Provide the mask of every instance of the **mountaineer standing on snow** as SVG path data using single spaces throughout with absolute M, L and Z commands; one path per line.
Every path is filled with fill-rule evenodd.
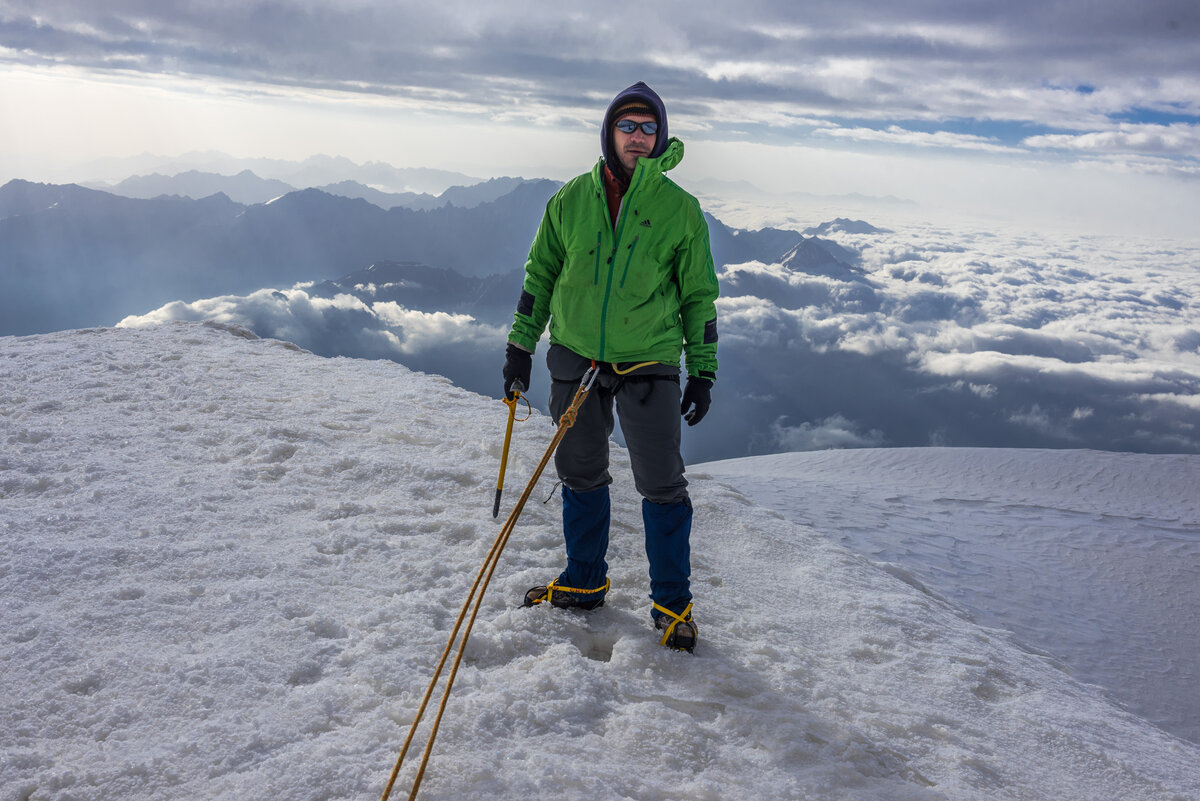
M 523 288 L 507 346 L 504 376 L 506 398 L 529 388 L 532 354 L 549 323 L 550 409 L 556 420 L 565 412 L 585 371 L 594 361 L 601 369 L 593 389 L 556 452 L 554 461 L 561 481 L 567 566 L 557 579 L 527 591 L 525 606 L 548 602 L 555 607 L 593 609 L 602 605 L 609 586 L 606 562 L 610 517 L 608 462 L 614 400 L 628 446 L 636 488 L 641 493 L 653 618 L 666 646 L 692 651 L 698 634 L 691 613 L 689 537 L 693 515 L 680 451 L 681 415 L 693 426 L 707 414 L 717 363 L 716 301 L 718 290 L 707 226 L 697 201 L 663 174 L 681 162 L 684 143 L 668 136 L 666 109 L 660 97 L 641 81 L 619 93 L 608 107 L 601 130 L 602 157 L 593 169 L 569 182 L 550 199 L 526 263 Z M 680 393 L 680 356 L 684 356 L 688 383 Z

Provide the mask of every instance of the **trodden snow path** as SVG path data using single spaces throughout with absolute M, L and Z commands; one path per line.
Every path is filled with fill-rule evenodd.
M 140 330 L 104 329 L 0 340 L 0 626 L 6 644 L 0 653 L 0 798 L 16 800 L 216 798 L 361 799 L 379 795 L 459 606 L 500 524 L 490 514 L 505 413 L 504 405 L 391 363 L 321 358 L 220 325 L 178 324 Z M 1200 796 L 1200 750 L 1125 713 L 1051 663 L 804 526 L 788 522 L 725 485 L 696 477 L 693 576 L 701 638 L 695 657 L 661 649 L 650 626 L 639 510 L 624 451 L 614 447 L 612 591 L 607 606 L 591 614 L 516 608 L 523 590 L 554 575 L 562 565 L 558 504 L 545 477 L 512 536 L 470 643 L 421 793 L 423 799 L 480 798 L 779 799 L 1188 799 Z M 552 435 L 547 417 L 536 415 L 516 431 L 501 521 Z

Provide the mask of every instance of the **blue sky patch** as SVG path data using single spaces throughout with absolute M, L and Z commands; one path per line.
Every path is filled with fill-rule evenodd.
M 1110 115 L 1111 120 L 1139 124 L 1147 124 L 1168 125 L 1180 123 L 1192 125 L 1200 125 L 1200 114 L 1190 112 L 1180 107 L 1180 111 L 1172 111 L 1164 109 L 1154 109 L 1136 108 Z
M 1027 137 L 1057 132 L 1052 128 L 1027 121 L 975 119 L 959 117 L 937 120 L 903 119 L 882 121 L 845 118 L 837 118 L 830 121 L 843 127 L 883 130 L 896 126 L 908 131 L 927 133 L 943 132 L 967 136 L 975 136 L 1005 145 L 1018 145 Z

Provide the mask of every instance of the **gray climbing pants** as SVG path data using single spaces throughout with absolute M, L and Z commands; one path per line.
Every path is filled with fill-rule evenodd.
M 575 424 L 566 434 L 555 454 L 556 470 L 565 487 L 577 492 L 588 492 L 608 485 L 613 481 L 609 469 L 609 439 L 614 429 L 614 403 L 629 452 L 636 490 L 646 499 L 657 504 L 677 503 L 688 498 L 683 459 L 680 452 L 681 433 L 679 369 L 675 367 L 655 364 L 623 376 L 616 373 L 610 365 L 603 365 L 591 392 L 580 409 Z M 591 362 L 561 345 L 552 345 L 547 356 L 547 363 L 552 380 L 549 406 L 556 421 L 568 407 L 583 376 Z

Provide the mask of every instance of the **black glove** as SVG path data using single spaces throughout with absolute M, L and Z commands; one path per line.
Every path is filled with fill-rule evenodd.
M 689 426 L 694 426 L 702 420 L 709 410 L 711 403 L 711 389 L 714 382 L 708 378 L 695 376 L 688 378 L 682 398 L 681 413 Z
M 506 350 L 506 360 L 503 371 L 505 399 L 512 400 L 517 392 L 523 393 L 529 389 L 533 354 L 512 343 L 508 343 Z

